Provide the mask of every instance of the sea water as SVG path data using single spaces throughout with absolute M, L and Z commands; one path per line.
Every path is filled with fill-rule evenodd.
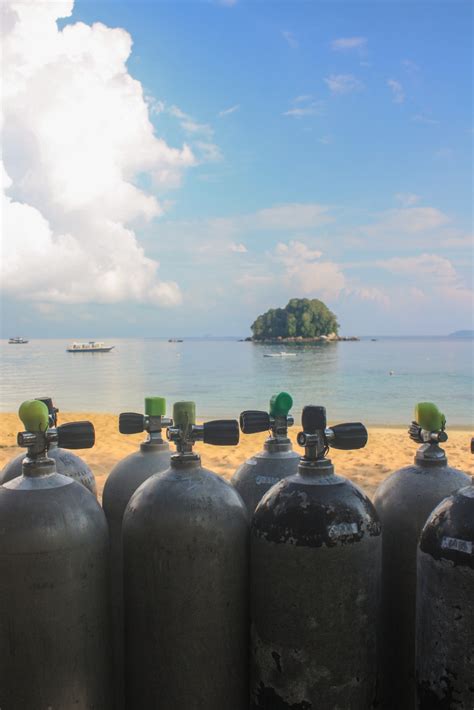
M 473 401 L 473 340 L 438 338 L 383 338 L 302 346 L 291 345 L 277 346 L 261 345 L 230 339 L 186 339 L 181 343 L 171 343 L 163 339 L 118 339 L 109 341 L 116 346 L 110 353 L 68 353 L 66 340 L 31 340 L 27 345 L 12 345 L 0 340 L 1 411 L 15 411 L 23 399 L 51 396 L 61 411 L 98 412 L 143 411 L 143 398 L 149 394 L 167 397 L 170 412 L 173 401 L 191 399 L 196 401 L 198 418 L 237 417 L 242 409 L 265 409 L 272 394 L 284 389 L 293 395 L 295 416 L 307 404 L 326 405 L 329 422 L 359 420 L 369 424 L 409 424 L 416 401 L 435 401 L 446 415 L 449 425 L 472 426 L 474 422 Z M 295 353 L 295 357 L 269 358 L 263 355 L 282 351 Z

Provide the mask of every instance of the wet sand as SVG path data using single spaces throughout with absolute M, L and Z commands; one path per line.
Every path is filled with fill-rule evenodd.
M 336 467 L 337 472 L 349 478 L 372 496 L 379 483 L 394 470 L 412 462 L 416 447 L 409 439 L 405 428 L 369 427 L 369 441 L 365 449 L 347 452 L 332 450 L 330 455 Z M 94 423 L 96 434 L 96 444 L 93 449 L 76 452 L 90 465 L 96 477 L 99 495 L 101 495 L 106 479 L 112 468 L 120 459 L 136 450 L 144 434 L 126 436 L 119 433 L 117 416 L 112 414 L 82 413 L 66 413 L 60 412 L 60 423 L 87 419 Z M 229 480 L 237 468 L 244 460 L 262 448 L 266 434 L 242 435 L 238 447 L 215 447 L 198 443 L 195 448 L 202 455 L 202 464 Z M 474 457 L 470 453 L 471 430 L 448 430 L 449 439 L 444 446 L 451 465 L 474 476 Z M 14 456 L 19 454 L 20 450 L 16 445 L 16 435 L 22 426 L 15 413 L 1 413 L 0 418 L 0 468 Z M 295 441 L 299 426 L 290 428 L 290 435 L 296 450 L 300 450 Z

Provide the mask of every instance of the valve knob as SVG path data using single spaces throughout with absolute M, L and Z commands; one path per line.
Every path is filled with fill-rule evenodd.
M 367 444 L 368 438 L 368 433 L 366 427 L 361 423 L 347 423 L 336 425 L 331 427 L 334 437 L 330 442 L 330 446 L 333 448 L 343 450 L 351 450 L 363 448 Z
M 270 416 L 267 412 L 255 410 L 246 410 L 240 414 L 240 427 L 243 433 L 250 434 L 268 431 L 270 428 Z
M 145 423 L 143 414 L 126 412 L 119 415 L 119 429 L 120 433 L 127 434 L 131 434 L 140 433 L 144 431 Z
M 314 433 L 317 431 L 325 431 L 327 424 L 325 407 L 309 405 L 303 408 L 302 417 L 302 427 L 305 433 Z
M 237 445 L 239 441 L 239 426 L 237 420 L 215 420 L 203 424 L 203 442 L 209 444 L 220 446 L 230 446 Z
M 58 444 L 60 447 L 70 449 L 82 449 L 93 448 L 95 441 L 95 432 L 93 424 L 87 421 L 78 421 L 80 422 L 65 423 L 57 428 Z

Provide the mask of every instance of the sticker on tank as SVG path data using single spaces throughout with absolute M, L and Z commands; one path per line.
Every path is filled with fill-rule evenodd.
M 272 485 L 277 483 L 281 480 L 280 478 L 268 476 L 260 475 L 261 476 L 257 476 L 255 480 L 257 485 L 263 485 L 270 484 Z
M 468 554 L 472 554 L 473 550 L 473 542 L 446 536 L 442 538 L 441 545 L 442 549 L 456 550 Z
M 328 532 L 330 539 L 337 539 L 346 536 L 356 534 L 358 533 L 358 527 L 357 523 L 353 523 L 341 522 L 343 523 L 333 524 L 328 528 Z

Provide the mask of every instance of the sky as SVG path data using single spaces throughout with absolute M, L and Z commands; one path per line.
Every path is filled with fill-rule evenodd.
M 270 307 L 283 307 L 292 297 L 321 298 L 337 315 L 343 334 L 439 335 L 473 326 L 472 311 L 472 3 L 461 0 L 338 2 L 211 0 L 189 2 L 61 0 L 5 0 L 2 4 L 2 255 L 1 276 L 2 336 L 98 338 L 249 335 L 252 321 Z

